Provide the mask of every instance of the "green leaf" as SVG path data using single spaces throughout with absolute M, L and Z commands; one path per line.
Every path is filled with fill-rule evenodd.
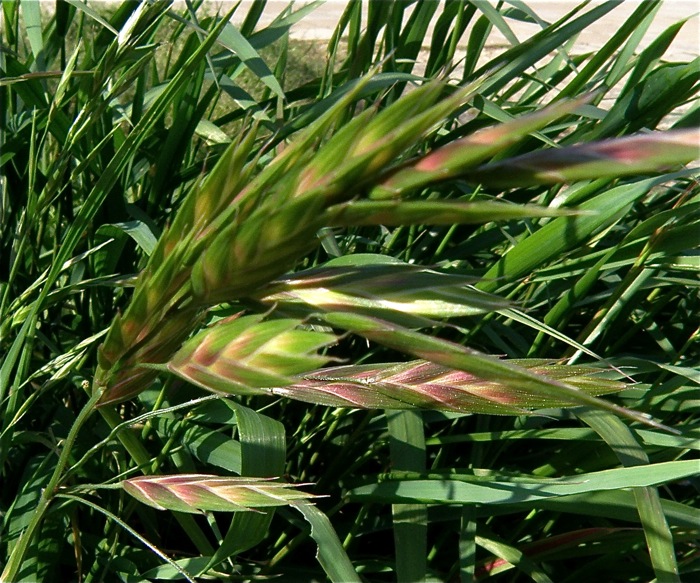
M 284 473 L 286 454 L 285 428 L 280 422 L 237 403 L 227 403 L 235 411 L 240 437 L 241 465 L 241 475 L 265 477 L 280 476 Z M 233 518 L 226 534 L 219 548 L 207 564 L 206 570 L 210 569 L 228 558 L 258 545 L 269 532 L 271 520 L 274 514 L 273 510 L 254 513 L 237 513 Z
M 642 198 L 654 187 L 670 180 L 673 176 L 664 176 L 621 185 L 600 194 L 591 199 L 580 204 L 578 209 L 591 212 L 583 216 L 559 218 L 553 220 L 535 232 L 521 240 L 488 270 L 477 287 L 483 291 L 494 292 L 505 282 L 510 282 L 522 276 L 533 272 L 536 268 L 580 244 L 620 219 L 632 203 Z
M 198 425 L 188 422 L 177 422 L 160 417 L 156 417 L 151 422 L 158 432 L 169 437 L 179 435 L 184 446 L 198 459 L 204 463 L 213 465 L 241 475 L 242 461 L 241 442 L 226 436 L 221 432 L 208 430 Z
M 508 512 L 519 512 L 533 508 L 580 515 L 601 517 L 635 523 L 639 523 L 639 517 L 636 499 L 632 491 L 622 490 L 605 490 L 559 497 L 534 499 L 526 503 L 497 507 Z M 661 499 L 661 507 L 670 525 L 681 528 L 697 530 L 697 525 L 700 520 L 700 510 L 696 507 L 665 499 Z M 489 516 L 493 510 L 482 512 L 477 507 L 477 513 Z
M 297 23 L 323 5 L 322 0 L 315 0 L 299 6 L 296 10 L 292 10 L 291 3 L 288 10 L 284 10 L 278 14 L 268 26 L 251 34 L 248 40 L 255 49 L 261 49 L 270 45 L 276 41 L 284 35 L 289 33 L 292 26 Z M 254 15 L 252 8 L 248 14 L 246 21 L 241 28 L 241 32 L 247 36 L 248 22 L 248 18 Z
M 522 480 L 503 481 L 489 475 L 486 479 L 468 475 L 447 473 L 442 475 L 436 475 L 430 479 L 421 479 L 420 474 L 413 474 L 410 479 L 399 479 L 395 472 L 378 483 L 354 488 L 348 494 L 353 501 L 368 500 L 386 503 L 473 504 L 515 504 L 554 497 L 625 488 L 655 486 L 681 480 L 700 472 L 700 460 L 685 460 L 606 470 L 557 479 L 541 479 L 524 476 Z
M 51 464 L 52 458 L 48 456 L 36 456 L 29 459 L 20 479 L 20 486 L 10 507 L 3 517 L 3 530 L 8 548 L 7 556 L 9 556 L 21 533 L 29 523 L 34 510 L 38 503 L 43 489 L 48 482 L 52 471 Z
M 522 552 L 516 548 L 506 543 L 492 535 L 482 535 L 475 536 L 475 540 L 478 545 L 489 551 L 501 559 L 515 566 L 537 583 L 552 583 L 552 581 L 541 568 L 532 561 Z M 492 571 L 491 573 L 496 574 Z
M 647 546 L 654 570 L 659 580 L 680 583 L 679 570 L 675 555 L 673 536 L 664 515 L 658 490 L 650 487 L 633 489 L 641 523 L 644 529 Z M 583 410 L 577 415 L 598 433 L 615 452 L 618 458 L 626 466 L 638 466 L 645 467 L 649 462 L 648 457 L 631 432 L 619 419 L 606 412 Z
M 281 99 L 285 98 L 284 92 L 279 82 L 275 77 L 259 54 L 235 26 L 231 24 L 227 24 L 218 39 L 221 44 L 237 55 L 248 69 L 255 75 Z
M 283 475 L 286 457 L 285 427 L 281 422 L 236 403 L 231 404 L 236 413 L 241 442 L 242 462 L 242 475 L 263 477 Z
M 427 566 L 427 534 L 428 516 L 426 506 L 418 504 L 397 504 L 392 506 L 393 526 L 396 557 L 396 571 L 398 580 L 409 582 L 425 580 Z M 425 470 L 426 459 L 425 442 L 422 419 L 420 413 L 415 411 L 389 411 L 387 415 L 392 466 L 394 469 L 420 472 Z
M 518 442 L 525 439 L 546 440 L 560 440 L 569 442 L 584 441 L 602 441 L 601 437 L 592 430 L 585 428 L 552 428 L 550 429 L 535 429 L 483 432 L 464 434 L 453 434 L 446 436 L 430 438 L 425 442 L 429 445 L 472 442 L 482 442 L 508 440 L 514 439 Z M 632 432 L 640 438 L 644 444 L 666 448 L 700 450 L 700 434 L 696 431 L 689 431 L 683 435 L 674 435 L 635 428 Z
M 441 225 L 486 223 L 491 221 L 519 219 L 533 217 L 569 216 L 580 214 L 576 210 L 551 208 L 532 205 L 516 205 L 492 201 L 470 202 L 426 201 L 368 201 L 358 200 L 331 206 L 327 212 L 329 225 L 340 226 L 382 225 L 388 226 L 399 225 Z
M 355 570 L 328 517 L 315 506 L 305 503 L 293 503 L 292 506 L 298 510 L 311 527 L 311 535 L 318 547 L 317 559 L 332 583 L 361 583 L 362 580 Z
M 202 572 L 210 558 L 206 556 L 182 559 L 173 562 L 181 569 L 176 569 L 174 565 L 165 564 L 148 570 L 141 575 L 143 579 L 148 580 L 152 579 L 173 581 L 171 580 L 178 580 L 183 578 L 181 571 L 192 573 Z
M 517 77 L 544 57 L 569 41 L 572 37 L 592 24 L 615 8 L 615 3 L 610 2 L 594 6 L 591 10 L 574 19 L 570 19 L 574 14 L 581 11 L 583 4 L 578 5 L 556 22 L 534 35 L 529 39 L 507 50 L 494 59 L 488 62 L 475 72 L 474 76 L 482 75 L 491 71 L 490 79 L 483 88 L 483 94 L 495 93 L 513 79 Z
M 152 253 L 157 243 L 156 238 L 148 226 L 143 221 L 134 220 L 127 222 L 106 224 L 99 227 L 96 233 L 106 236 L 120 235 L 124 233 L 131 237 L 143 251 L 147 256 Z
M 120 32 L 113 27 L 95 10 L 86 2 L 79 0 L 62 0 L 88 15 L 108 30 L 116 37 Z
M 34 59 L 34 65 L 33 70 L 38 71 L 44 71 L 43 57 L 42 53 L 44 48 L 41 17 L 41 3 L 36 1 L 28 0 L 20 0 L 25 26 L 26 33 Z

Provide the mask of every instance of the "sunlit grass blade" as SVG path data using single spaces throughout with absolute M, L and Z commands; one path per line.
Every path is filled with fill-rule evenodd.
M 600 517 L 613 520 L 620 520 L 633 524 L 639 524 L 639 516 L 636 498 L 631 490 L 623 489 L 619 490 L 604 490 L 582 494 L 575 494 L 559 497 L 542 499 L 517 505 L 518 511 L 538 508 L 560 512 Z M 661 506 L 670 526 L 691 529 L 698 531 L 697 526 L 700 516 L 700 511 L 696 507 L 683 504 L 667 499 L 661 499 Z
M 479 476 L 478 472 L 473 475 L 450 472 L 425 476 L 418 473 L 405 473 L 395 472 L 385 476 L 378 483 L 354 488 L 349 495 L 356 500 L 368 500 L 396 503 L 402 502 L 439 503 L 516 504 L 555 497 L 626 488 L 654 486 L 674 482 L 696 474 L 700 469 L 700 460 L 686 460 L 607 470 L 563 478 L 545 479 L 524 476 L 503 481 L 492 475 Z
M 505 283 L 532 272 L 555 257 L 587 241 L 621 219 L 633 203 L 642 199 L 652 188 L 679 178 L 684 172 L 623 184 L 600 193 L 605 181 L 594 182 L 588 187 L 580 188 L 581 193 L 592 191 L 595 196 L 577 205 L 579 209 L 590 212 L 587 216 L 557 218 L 515 244 L 504 257 L 495 263 L 486 273 L 477 287 L 485 291 L 494 292 Z
M 311 535 L 317 544 L 317 559 L 333 583 L 360 583 L 362 580 L 353 567 L 351 562 L 346 553 L 329 518 L 321 510 L 307 502 L 302 501 L 291 503 L 311 526 Z
M 663 511 L 658 490 L 651 487 L 642 487 L 633 490 L 650 557 L 657 579 L 672 582 L 680 583 L 679 571 L 675 556 L 673 536 Z M 603 438 L 613 450 L 624 466 L 643 466 L 649 463 L 649 458 L 628 428 L 617 418 L 605 412 L 585 410 L 578 415 Z M 700 472 L 700 462 L 697 468 Z
M 394 538 L 396 549 L 396 573 L 400 581 L 424 581 L 427 568 L 427 550 L 428 518 L 427 506 L 417 504 L 399 504 L 392 506 L 392 515 Z M 423 419 L 418 411 L 392 411 L 387 414 L 387 424 L 389 433 L 391 462 L 394 469 L 420 472 L 426 470 L 426 450 Z
M 499 557 L 502 562 L 515 567 L 537 583 L 553 583 L 544 570 L 519 549 L 507 544 L 490 533 L 486 533 L 475 536 L 475 540 L 477 544 Z M 493 567 L 498 567 L 498 561 L 489 565 L 481 565 L 476 575 L 476 580 L 493 575 L 498 575 L 498 570 Z
M 660 4 L 650 3 L 640 3 L 638 7 L 634 12 L 611 36 L 604 46 L 593 54 L 586 64 L 560 92 L 558 96 L 563 97 L 573 95 L 582 90 L 611 58 L 617 59 L 604 81 L 607 87 L 614 87 L 627 67 L 636 47 L 653 20 L 653 15 L 660 9 Z M 615 53 L 626 39 L 629 39 L 623 49 Z
M 586 5 L 580 2 L 559 19 L 527 40 L 512 47 L 486 63 L 473 74 L 478 76 L 499 67 L 498 71 L 493 74 L 486 85 L 486 89 L 489 93 L 496 92 L 512 80 L 523 74 L 528 68 L 533 66 L 550 53 L 566 43 L 574 36 L 587 28 L 614 9 L 615 5 L 608 3 L 595 6 L 579 15 Z

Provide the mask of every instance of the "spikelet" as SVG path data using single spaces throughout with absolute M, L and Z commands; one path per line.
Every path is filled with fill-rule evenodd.
M 300 485 L 295 485 L 274 481 L 274 478 L 253 478 L 223 477 L 201 474 L 183 474 L 164 476 L 142 476 L 124 480 L 121 484 L 124 490 L 139 501 L 160 510 L 168 510 L 192 513 L 200 513 L 206 511 L 232 512 L 237 511 L 253 511 L 257 509 L 287 505 L 294 501 L 311 499 L 315 496 L 296 489 Z
M 294 384 L 273 389 L 273 393 L 293 399 L 329 406 L 374 409 L 432 409 L 450 412 L 521 415 L 534 408 L 571 406 L 571 402 L 526 388 L 481 379 L 469 373 L 422 360 L 405 363 L 389 363 L 378 365 L 344 366 L 328 368 L 306 375 Z M 594 375 L 599 369 L 558 365 L 554 365 L 538 360 L 508 361 L 540 375 L 560 380 L 591 395 L 598 395 L 619 391 L 625 388 L 625 383 L 603 379 Z
M 329 333 L 300 328 L 301 321 L 294 319 L 263 320 L 263 316 L 251 315 L 226 319 L 203 331 L 187 342 L 173 357 L 168 364 L 168 369 L 179 376 L 205 389 L 228 394 L 258 394 L 266 387 L 281 386 L 294 382 L 295 375 L 319 368 L 333 359 L 319 354 L 319 350 L 336 342 L 336 337 Z

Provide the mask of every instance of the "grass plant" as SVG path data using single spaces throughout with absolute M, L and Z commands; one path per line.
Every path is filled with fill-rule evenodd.
M 0 548 L 1 581 L 259 581 L 521 581 L 577 583 L 588 580 L 681 582 L 698 575 L 698 387 L 698 234 L 700 215 L 698 104 L 699 62 L 670 62 L 665 53 L 684 22 L 672 25 L 641 51 L 639 46 L 661 2 L 642 2 L 599 51 L 580 53 L 575 37 L 618 4 L 577 5 L 557 22 L 546 23 L 524 3 L 350 1 L 325 49 L 324 66 L 295 75 L 289 30 L 319 7 L 291 5 L 267 26 L 260 24 L 265 2 L 254 3 L 247 14 L 209 14 L 198 1 L 178 12 L 167 0 L 122 3 L 109 15 L 92 3 L 58 0 L 52 13 L 41 3 L 3 1 L 0 70 L 0 454 L 2 473 Z M 481 57 L 494 28 L 509 38 L 509 49 L 482 65 Z M 509 28 L 513 18 L 535 23 L 542 31 L 520 43 Z

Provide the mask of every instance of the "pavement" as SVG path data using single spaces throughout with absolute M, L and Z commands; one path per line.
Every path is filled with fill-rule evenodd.
M 642 51 L 665 29 L 682 19 L 687 19 L 666 53 L 666 60 L 690 60 L 700 55 L 700 0 L 662 0 L 660 8 L 639 46 Z M 329 40 L 349 0 L 316 0 L 317 7 L 292 27 L 290 35 L 293 39 L 308 40 Z M 640 3 L 648 0 L 620 0 L 619 4 L 609 13 L 581 32 L 577 41 L 577 53 L 599 49 L 631 14 Z M 584 0 L 525 0 L 521 3 L 528 5 L 544 22 L 552 23 L 580 4 Z M 241 23 L 253 3 L 261 0 L 203 0 L 202 9 L 211 14 L 226 12 L 237 3 L 241 3 L 232 20 L 236 24 Z M 315 3 L 310 0 L 268 0 L 257 28 L 265 26 L 292 4 L 294 10 Z M 517 40 L 523 41 L 540 30 L 539 26 L 509 18 L 507 21 Z M 493 58 L 494 54 L 509 47 L 509 40 L 495 28 L 491 33 L 486 48 L 488 58 Z M 42 11 L 52 12 L 55 6 L 54 0 L 40 0 Z M 119 4 L 121 0 L 83 0 L 90 4 Z M 186 10 L 186 0 L 173 0 L 173 7 L 178 11 Z M 605 3 L 601 0 L 589 0 L 590 7 Z M 478 3 L 496 4 L 496 0 L 474 0 Z M 367 3 L 363 2 L 363 19 L 367 18 Z M 468 27 L 461 44 L 465 44 L 471 27 Z M 505 0 L 505 4 L 518 4 L 513 0 Z M 430 0 L 443 4 L 445 0 Z
M 688 19 L 671 45 L 666 58 L 672 60 L 690 60 L 700 55 L 700 0 L 664 0 L 657 14 L 640 44 L 640 50 L 646 47 L 665 29 L 682 19 Z M 329 0 L 317 7 L 290 30 L 292 38 L 310 40 L 326 40 L 330 38 L 341 15 L 347 4 L 347 0 Z M 578 51 L 583 52 L 599 49 L 632 13 L 640 1 L 624 0 L 609 13 L 582 32 L 577 40 Z M 580 3 L 576 1 L 534 0 L 524 1 L 540 18 L 549 23 L 555 21 Z M 540 26 L 511 19 L 507 20 L 519 42 L 540 31 Z M 269 0 L 259 24 L 268 24 L 291 3 L 285 0 Z M 509 42 L 499 31 L 493 30 L 490 36 L 488 48 L 492 50 L 508 48 Z M 233 5 L 232 0 L 209 0 L 204 3 L 211 10 L 224 9 Z M 254 0 L 243 0 L 237 12 L 243 17 Z M 308 4 L 305 0 L 293 3 L 295 8 Z M 596 0 L 590 6 L 594 6 L 603 3 Z M 464 38 L 470 33 L 468 28 Z
M 700 0 L 663 0 L 658 11 L 638 45 L 637 53 L 650 45 L 668 27 L 682 20 L 686 21 L 664 54 L 664 61 L 690 61 L 700 56 Z M 573 54 L 588 53 L 600 49 L 631 15 L 643 0 L 623 0 L 608 13 L 581 32 L 575 42 Z M 290 35 L 293 39 L 324 41 L 330 39 L 341 16 L 348 4 L 348 0 L 326 0 L 317 4 L 313 10 L 291 28 Z M 559 1 L 555 0 L 523 0 L 525 4 L 546 24 L 555 22 L 580 4 L 580 0 Z M 501 31 L 493 27 L 486 45 L 481 53 L 477 66 L 481 66 L 509 48 L 512 44 Z M 241 2 L 232 20 L 236 25 L 242 21 L 255 0 L 204 0 L 203 9 L 211 13 L 228 11 L 236 2 Z M 289 9 L 291 2 L 287 0 L 268 0 L 257 27 L 262 28 L 269 24 L 283 11 Z M 515 38 L 521 42 L 538 32 L 542 26 L 508 18 L 507 22 Z M 669 127 L 681 115 L 690 108 L 692 104 L 685 104 L 660 123 L 661 128 Z M 611 107 L 622 85 L 620 84 L 605 95 L 601 107 Z M 457 62 L 464 56 L 467 39 L 471 29 L 471 23 L 461 40 L 455 57 Z M 429 52 L 423 50 L 413 73 L 420 75 Z M 298 0 L 292 4 L 294 10 L 313 3 L 308 0 Z M 601 0 L 591 0 L 584 12 L 605 2 Z M 185 8 L 185 0 L 174 0 L 174 8 Z M 363 2 L 363 23 L 367 18 L 367 3 Z M 477 4 L 482 3 L 496 4 L 496 0 L 475 0 Z M 431 34 L 430 29 L 425 38 L 429 41 Z M 445 0 L 431 0 L 443 4 Z M 439 8 L 435 14 L 443 12 Z

